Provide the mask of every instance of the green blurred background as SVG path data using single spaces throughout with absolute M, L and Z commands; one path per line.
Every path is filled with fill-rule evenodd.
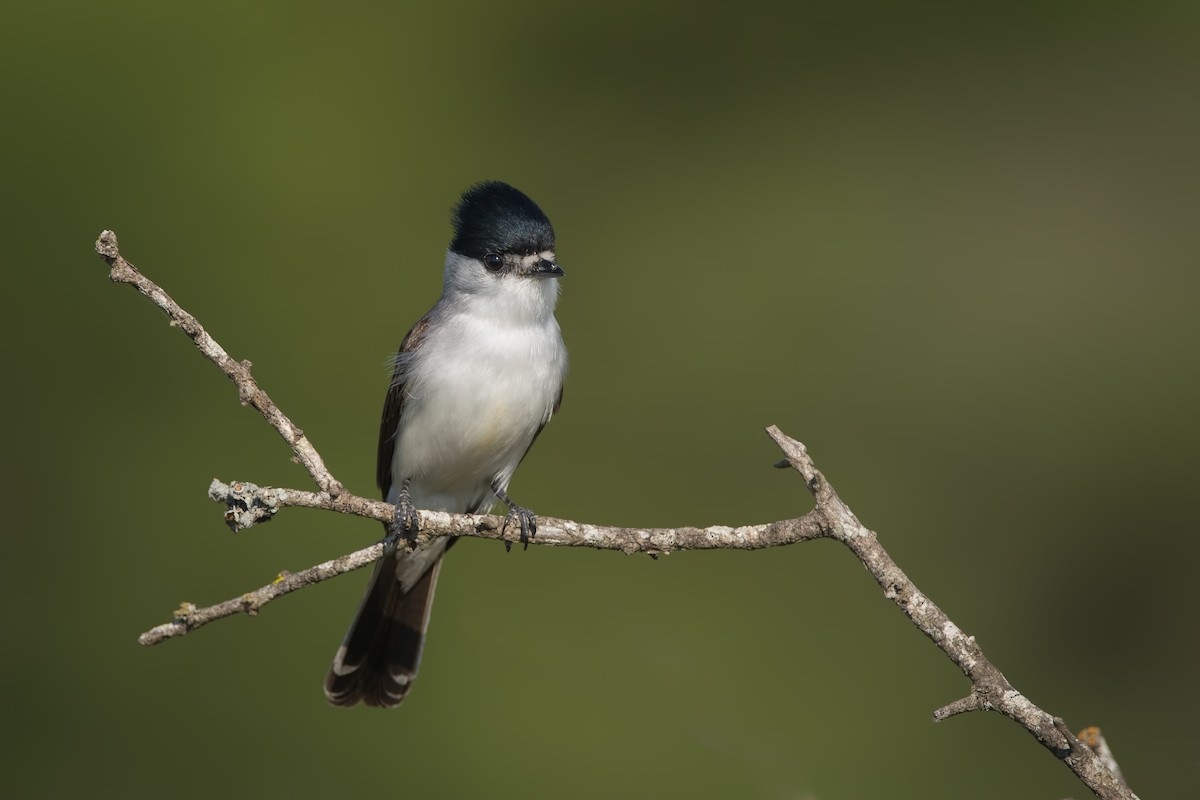
M 1015 724 L 983 713 L 933 725 L 931 710 L 967 692 L 963 676 L 891 606 L 851 555 L 829 542 L 755 553 L 674 554 L 662 559 L 464 542 L 445 569 L 420 682 L 399 711 L 329 709 L 320 684 L 367 577 L 359 572 L 149 650 L 134 641 L 182 601 L 213 603 L 377 539 L 374 523 L 292 510 L 267 527 L 231 536 L 204 492 L 211 477 L 309 488 L 281 441 L 144 298 L 109 282 L 92 245 L 101 228 L 117 230 L 125 255 L 199 318 L 308 434 L 347 486 L 371 495 L 385 358 L 438 293 L 451 204 L 470 182 L 499 177 L 529 192 L 554 220 L 567 274 L 559 316 L 573 359 L 564 408 L 513 481 L 512 495 L 541 513 L 603 523 L 666 525 L 760 522 L 803 514 L 811 505 L 797 475 L 769 468 L 779 455 L 761 429 L 772 422 L 808 444 L 822 469 L 899 562 L 1026 694 L 1075 728 L 1100 724 L 1142 797 L 1178 796 L 1200 779 L 1195 511 L 1200 406 L 1197 221 L 1200 216 L 1200 14 L 1195 3 L 1016 3 L 994 9 L 879 3 L 726 4 L 611 2 L 588 6 L 514 1 L 496 5 L 51 3 L 10 7 L 3 22 L 4 218 L 9 251 L 5 297 L 7 565 L 2 597 L 6 791 L 13 796 L 287 796 L 829 798 L 1086 796 L 1086 790 Z

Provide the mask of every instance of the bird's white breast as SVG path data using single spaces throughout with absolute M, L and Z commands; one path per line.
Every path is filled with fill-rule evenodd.
M 447 314 L 431 330 L 405 382 L 407 395 L 401 421 L 392 474 L 398 482 L 410 476 L 412 502 L 420 508 L 467 512 L 482 497 L 488 498 L 483 507 L 490 507 L 492 481 L 505 487 L 538 430 L 550 417 L 566 372 L 566 352 L 552 312 L 530 319 L 524 314 L 507 314 L 494 296 L 486 314 L 466 303 Z

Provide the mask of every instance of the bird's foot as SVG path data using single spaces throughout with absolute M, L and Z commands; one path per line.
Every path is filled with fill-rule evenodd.
M 520 539 L 523 545 L 523 549 L 527 549 L 530 539 L 537 535 L 537 518 L 535 513 L 528 509 L 520 506 L 513 502 L 506 492 L 497 485 L 493 485 L 493 490 L 498 498 L 508 507 L 508 513 L 501 530 L 502 536 L 509 524 L 514 522 L 518 524 L 521 532 Z M 505 540 L 506 551 L 511 551 L 511 542 Z
M 411 541 L 419 531 L 420 521 L 417 510 L 411 501 L 409 490 L 409 480 L 404 480 L 395 503 L 396 511 L 391 523 L 386 526 L 388 532 L 386 543 L 390 549 L 394 549 L 402 538 Z

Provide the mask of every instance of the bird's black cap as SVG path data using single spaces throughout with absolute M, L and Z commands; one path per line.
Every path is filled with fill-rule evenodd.
M 555 249 L 555 236 L 551 223 L 534 201 L 520 191 L 505 183 L 497 181 L 488 181 L 473 186 L 464 193 L 453 213 L 454 237 L 450 245 L 451 251 L 473 258 L 482 258 L 489 253 L 512 253 L 529 254 Z

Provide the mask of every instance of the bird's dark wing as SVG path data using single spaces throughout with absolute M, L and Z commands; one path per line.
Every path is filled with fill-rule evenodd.
M 361 701 L 372 706 L 391 707 L 402 701 L 417 673 L 428 617 L 442 555 L 449 544 L 434 543 L 437 550 L 429 559 L 430 567 L 407 592 L 396 578 L 401 562 L 421 555 L 395 551 L 377 563 L 365 596 L 327 675 L 325 689 L 329 702 L 339 706 L 349 706 Z M 377 481 L 386 499 L 393 481 L 392 464 L 399 424 L 406 399 L 408 359 L 403 357 L 420 346 L 431 324 L 428 313 L 415 324 L 402 341 L 382 413 L 378 450 Z
M 405 372 L 407 359 L 397 357 L 396 363 L 382 413 L 378 446 L 377 467 L 377 483 L 385 499 L 392 485 L 391 469 L 396 438 L 404 404 L 407 396 L 405 390 L 407 379 Z M 398 355 L 412 352 L 421 345 L 430 326 L 430 316 L 426 314 L 412 326 L 402 341 Z

